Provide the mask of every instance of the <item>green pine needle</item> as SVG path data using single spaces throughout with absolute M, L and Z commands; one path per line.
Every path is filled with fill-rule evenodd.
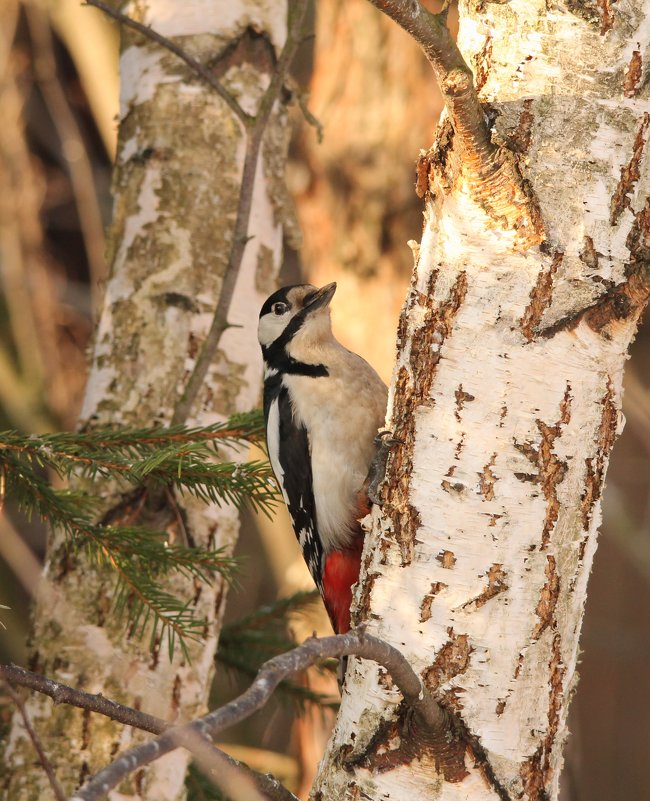
M 136 526 L 98 525 L 100 498 L 80 491 L 54 490 L 47 479 L 48 469 L 64 480 L 74 475 L 93 481 L 109 479 L 140 488 L 144 482 L 152 489 L 168 487 L 220 506 L 227 503 L 238 507 L 245 501 L 269 515 L 277 500 L 277 492 L 270 467 L 265 461 L 236 463 L 223 458 L 243 446 L 261 441 L 264 425 L 262 412 L 254 411 L 205 428 L 153 427 L 138 429 L 105 429 L 84 433 L 57 433 L 35 436 L 14 431 L 0 432 L 0 506 L 7 496 L 28 518 L 35 514 L 66 534 L 72 546 L 83 549 L 91 559 L 116 571 L 118 579 L 115 608 L 125 619 L 130 634 L 141 638 L 149 630 L 152 649 L 161 638 L 166 637 L 171 655 L 177 642 L 187 656 L 186 639 L 202 639 L 208 622 L 196 616 L 193 606 L 160 588 L 160 576 L 176 574 L 208 583 L 217 572 L 231 582 L 237 564 L 221 550 L 205 551 L 167 543 L 167 534 Z

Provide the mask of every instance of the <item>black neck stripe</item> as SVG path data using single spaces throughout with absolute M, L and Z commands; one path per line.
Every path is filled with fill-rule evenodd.
M 262 346 L 263 353 L 265 361 L 270 365 L 275 367 L 277 362 L 285 358 L 290 358 L 286 353 L 286 347 L 305 322 L 305 315 L 299 312 L 291 319 L 284 330 L 281 335 L 268 346 Z
M 273 346 L 270 348 L 262 348 L 265 361 L 268 366 L 277 370 L 280 376 L 283 374 L 301 375 L 313 377 L 325 377 L 329 375 L 327 367 L 323 364 L 312 364 L 298 361 L 289 355 L 284 349 L 278 353 L 272 353 L 269 359 L 269 352 Z

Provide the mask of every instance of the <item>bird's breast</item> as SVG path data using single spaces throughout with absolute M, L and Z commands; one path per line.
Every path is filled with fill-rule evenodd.
M 377 375 L 372 370 L 372 382 L 366 375 L 365 380 L 353 372 L 346 376 L 335 370 L 326 377 L 285 376 L 283 380 L 287 386 L 296 422 L 306 428 L 309 440 L 317 525 L 326 551 L 347 546 L 357 531 L 357 496 L 365 481 L 374 452 L 374 437 L 384 418 L 386 389 Z

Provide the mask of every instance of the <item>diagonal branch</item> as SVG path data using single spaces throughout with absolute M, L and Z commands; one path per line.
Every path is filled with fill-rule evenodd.
M 474 86 L 472 71 L 465 61 L 447 26 L 445 13 L 435 14 L 428 11 L 416 0 L 369 0 L 373 5 L 396 22 L 401 27 L 418 43 L 432 66 L 454 128 L 461 141 L 465 153 L 476 160 L 478 170 L 489 169 L 497 149 L 492 142 L 490 132 Z
M 289 68 L 302 41 L 301 33 L 309 0 L 297 0 L 291 6 L 287 38 L 269 85 L 261 99 L 253 126 L 248 126 L 245 155 L 237 213 L 228 264 L 224 275 L 219 298 L 210 329 L 198 355 L 194 368 L 187 382 L 183 394 L 177 403 L 172 419 L 172 425 L 185 422 L 204 382 L 209 366 L 213 360 L 222 335 L 229 326 L 227 319 L 246 245 L 249 239 L 248 229 L 256 171 L 262 139 L 274 105 L 286 81 Z
M 480 163 L 488 164 L 496 149 L 491 140 L 491 135 L 474 86 L 472 71 L 465 61 L 446 24 L 446 13 L 435 14 L 427 10 L 416 0 L 369 0 L 373 5 L 392 19 L 409 34 L 420 46 L 433 69 L 455 130 L 462 140 L 464 149 L 475 156 Z
M 149 26 L 143 24 L 122 13 L 102 0 L 86 0 L 85 4 L 99 9 L 121 24 L 141 34 L 171 52 L 188 65 L 197 76 L 211 87 L 226 103 L 233 112 L 244 125 L 250 125 L 254 120 L 227 91 L 211 72 L 182 48 L 166 37 L 158 33 Z
M 100 694 L 89 694 L 12 664 L 0 665 L 0 680 L 4 680 L 7 686 L 20 685 L 49 696 L 57 704 L 67 704 L 106 716 L 113 720 L 138 729 L 156 734 L 160 734 L 172 726 L 165 720 L 113 701 Z M 221 762 L 220 771 L 227 770 L 232 774 L 237 771 L 245 775 L 255 783 L 257 790 L 275 801 L 296 801 L 295 797 L 273 776 L 259 773 L 210 745 L 210 758 L 213 763 L 216 751 Z M 200 758 L 207 743 L 202 737 L 200 746 L 195 742 L 192 749 L 193 755 L 203 762 Z M 65 797 L 62 793 L 59 801 L 65 801 Z M 228 775 L 228 781 L 233 781 L 232 775 Z
M 187 747 L 197 733 L 203 737 L 211 738 L 223 730 L 245 719 L 263 706 L 283 679 L 326 658 L 354 655 L 377 662 L 388 670 L 414 716 L 435 735 L 442 736 L 451 731 L 450 716 L 431 695 L 403 655 L 389 644 L 366 633 L 363 627 L 345 634 L 318 639 L 314 637 L 292 651 L 265 662 L 251 685 L 242 695 L 220 708 L 186 725 L 171 728 L 156 739 L 128 750 L 99 773 L 77 792 L 71 801 L 100 801 L 127 776 L 180 746 Z
M 527 247 L 540 243 L 544 236 L 537 204 L 522 180 L 514 155 L 493 143 L 491 133 L 475 88 L 472 71 L 465 61 L 446 24 L 446 10 L 438 14 L 431 13 L 416 0 L 369 0 L 372 4 L 402 27 L 420 46 L 432 67 L 445 102 L 446 108 L 459 145 L 463 169 L 472 198 L 493 219 L 516 232 L 519 243 Z
M 295 0 L 290 6 L 287 38 L 270 82 L 259 103 L 257 114 L 253 116 L 247 113 L 208 70 L 181 47 L 149 27 L 114 9 L 102 0 L 86 0 L 86 4 L 98 8 L 125 26 L 134 30 L 165 48 L 182 60 L 223 99 L 243 124 L 246 132 L 246 147 L 237 212 L 228 264 L 224 274 L 219 299 L 208 334 L 199 352 L 195 365 L 172 416 L 172 425 L 183 423 L 188 417 L 216 352 L 222 334 L 229 326 L 227 318 L 246 245 L 249 239 L 248 230 L 254 184 L 261 142 L 273 108 L 287 80 L 289 68 L 302 41 L 301 33 L 309 0 Z

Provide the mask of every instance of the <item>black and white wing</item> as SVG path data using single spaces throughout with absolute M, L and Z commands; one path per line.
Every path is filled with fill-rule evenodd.
M 311 451 L 308 432 L 302 424 L 296 424 L 288 391 L 278 376 L 268 377 L 265 383 L 264 401 L 267 441 L 270 461 L 290 515 L 294 531 L 299 541 L 305 561 L 320 592 L 323 593 L 322 577 L 323 547 L 317 531 L 316 511 L 313 490 Z

